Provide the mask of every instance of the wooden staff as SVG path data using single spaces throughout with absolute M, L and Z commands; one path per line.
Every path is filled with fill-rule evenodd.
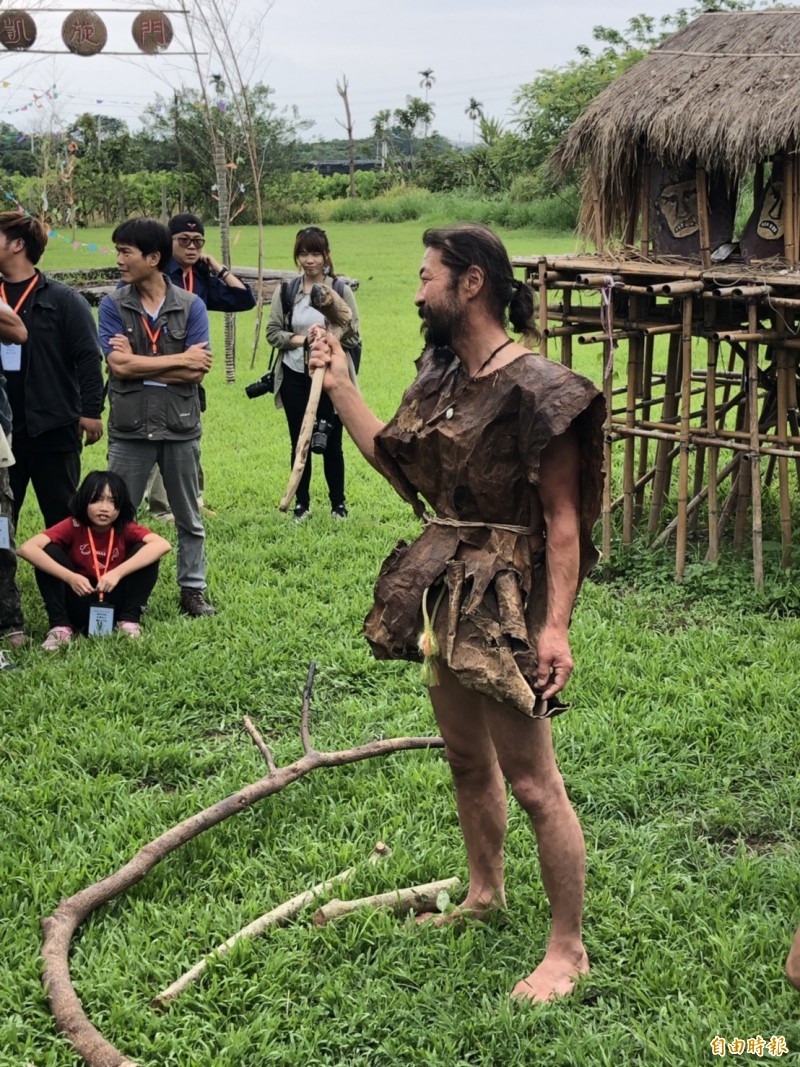
M 661 441 L 657 447 L 655 464 L 657 472 L 654 480 L 651 498 L 651 504 L 648 527 L 648 533 L 653 537 L 658 531 L 662 509 L 667 495 L 671 473 L 671 464 L 668 460 L 669 447 Z M 677 373 L 681 349 L 681 341 L 679 335 L 671 334 L 669 344 L 666 379 L 665 378 L 662 414 L 662 419 L 668 421 L 674 417 L 677 409 L 676 396 Z
M 644 349 L 644 362 L 639 390 L 641 401 L 642 413 L 649 412 L 652 401 L 653 373 L 654 339 L 653 335 L 646 335 Z M 634 522 L 639 523 L 642 517 L 644 502 L 644 478 L 648 470 L 649 442 L 646 438 L 641 438 L 639 447 L 638 476 L 636 486 L 636 493 L 634 515 Z
M 624 446 L 623 485 L 623 545 L 630 545 L 633 540 L 634 518 L 634 482 L 635 438 L 631 436 L 626 438 Z M 643 353 L 644 338 L 639 334 L 632 334 L 628 348 L 626 411 L 626 426 L 631 428 L 635 425 L 637 388 Z M 629 313 L 634 320 L 638 315 L 640 297 L 630 296 Z
M 301 480 L 307 461 L 325 374 L 325 367 L 315 369 L 312 377 L 309 398 L 303 419 L 295 453 L 295 459 L 285 493 L 279 504 L 279 508 L 283 513 L 287 510 Z M 346 302 L 329 286 L 314 284 L 310 290 L 310 304 L 324 315 L 331 331 L 338 339 L 343 329 L 351 320 L 352 312 Z
M 763 558 L 763 540 L 759 442 L 758 381 L 758 357 L 759 347 L 757 341 L 748 342 L 748 392 L 749 426 L 751 435 L 750 466 L 750 474 L 752 505 L 752 534 L 755 588 L 759 591 L 763 590 L 764 581 Z M 758 323 L 758 311 L 756 301 L 752 299 L 748 305 L 748 326 L 751 333 L 755 333 Z
M 708 562 L 716 562 L 719 552 L 719 541 L 718 518 L 719 506 L 717 473 L 719 453 L 718 448 L 712 447 L 708 450 L 708 550 L 706 558 Z M 710 338 L 707 343 L 707 370 L 706 385 L 707 389 L 706 412 L 706 428 L 710 432 L 717 432 L 716 411 L 716 375 L 719 347 L 718 343 Z

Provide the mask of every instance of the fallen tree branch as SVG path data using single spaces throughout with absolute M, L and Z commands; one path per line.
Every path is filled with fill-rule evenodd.
M 460 887 L 460 878 L 455 877 L 348 901 L 334 899 L 315 911 L 313 920 L 316 925 L 324 925 L 342 916 L 363 908 L 378 908 L 389 907 L 398 915 L 406 914 L 409 910 L 419 913 L 436 908 L 438 895 L 443 891 L 457 891 Z
M 88 1018 L 72 984 L 69 966 L 69 949 L 76 929 L 93 912 L 143 880 L 154 867 L 175 850 L 223 821 L 282 789 L 316 769 L 344 765 L 401 751 L 443 747 L 440 737 L 406 737 L 373 741 L 359 747 L 327 753 L 312 751 L 291 765 L 277 770 L 177 824 L 143 847 L 125 864 L 114 873 L 61 901 L 53 914 L 42 920 L 43 940 L 41 953 L 44 964 L 42 978 L 56 1026 L 90 1067 L 137 1067 L 134 1061 L 127 1058 L 100 1034 Z
M 266 744 L 257 728 L 253 724 L 249 717 L 245 715 L 243 718 L 243 724 L 245 728 L 264 758 L 271 773 L 275 773 L 277 769 L 271 750 Z
M 207 955 L 154 998 L 150 1005 L 155 1008 L 164 1008 L 205 971 L 211 961 L 228 953 L 240 940 L 257 936 L 271 926 L 279 926 L 288 922 L 298 914 L 300 910 L 317 897 L 329 891 L 334 885 L 347 879 L 353 872 L 355 868 L 348 868 L 329 879 L 294 897 L 261 916 L 237 932 Z

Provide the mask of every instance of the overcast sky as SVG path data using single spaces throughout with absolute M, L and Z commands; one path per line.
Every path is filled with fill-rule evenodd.
M 241 44 L 240 56 L 248 78 L 272 86 L 279 107 L 297 106 L 302 117 L 315 120 L 305 139 L 342 136 L 343 104 L 336 91 L 336 79 L 347 76 L 356 136 L 369 136 L 372 116 L 380 109 L 402 107 L 408 95 L 426 96 L 419 71 L 432 67 L 436 80 L 427 97 L 435 109 L 434 129 L 448 137 L 470 142 L 473 128 L 464 111 L 471 96 L 481 102 L 487 114 L 508 122 L 514 91 L 543 68 L 560 65 L 576 57 L 576 46 L 592 43 L 592 27 L 598 23 L 624 29 L 631 17 L 643 12 L 658 17 L 678 9 L 681 0 L 562 0 L 551 3 L 534 0 L 299 0 L 275 0 L 255 32 L 253 19 L 267 6 L 264 0 L 217 0 L 236 9 L 230 32 Z M 182 15 L 170 15 L 177 35 L 169 51 L 158 58 L 21 54 L 2 50 L 0 102 L 4 119 L 23 129 L 53 121 L 55 129 L 83 111 L 115 115 L 137 128 L 143 110 L 158 92 L 170 95 L 174 87 L 199 83 L 190 60 L 173 54 L 188 47 Z M 66 10 L 35 10 L 23 2 L 11 4 L 32 12 L 38 25 L 37 48 L 63 50 L 60 33 Z M 101 14 L 109 31 L 106 51 L 134 52 L 130 26 L 133 14 L 146 5 Z M 203 68 L 217 71 L 219 63 L 207 57 Z M 48 90 L 57 97 L 53 103 L 41 94 Z

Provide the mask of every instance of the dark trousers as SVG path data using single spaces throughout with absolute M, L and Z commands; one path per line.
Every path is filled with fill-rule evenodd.
M 342 443 L 343 427 L 328 396 L 323 393 L 319 405 L 317 418 L 326 420 L 332 424 L 323 458 L 324 473 L 328 487 L 331 508 L 345 505 L 345 473 Z M 284 365 L 280 394 L 287 420 L 291 442 L 291 462 L 293 467 L 297 443 L 310 392 L 311 380 L 308 375 L 296 372 Z M 309 453 L 307 464 L 297 490 L 296 503 L 306 508 L 310 507 L 310 484 L 312 468 L 312 454 Z
M 76 596 L 66 582 L 37 568 L 35 572 L 37 583 L 47 611 L 50 627 L 68 626 L 82 633 L 87 633 L 90 607 L 98 602 L 94 596 Z M 114 590 L 104 595 L 103 605 L 113 606 L 115 610 L 115 622 L 124 620 L 138 622 L 157 580 L 159 560 L 122 578 Z M 77 570 L 62 546 L 50 543 L 43 549 L 51 558 L 71 571 Z M 132 549 L 131 555 L 140 550 L 141 544 Z
M 32 484 L 46 527 L 51 527 L 70 515 L 70 502 L 79 485 L 81 464 L 79 451 L 37 453 L 28 451 L 24 444 L 14 439 L 13 445 L 15 464 L 9 468 L 10 484 L 14 499 L 14 522 L 16 527 L 29 484 Z

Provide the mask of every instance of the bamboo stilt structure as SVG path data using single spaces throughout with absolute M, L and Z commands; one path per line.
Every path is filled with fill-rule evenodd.
M 634 469 L 636 441 L 631 435 L 624 443 L 623 494 L 624 499 L 623 514 L 623 544 L 627 546 L 633 543 L 634 515 Z M 636 419 L 636 402 L 643 351 L 644 340 L 641 335 L 633 335 L 628 346 L 627 385 L 626 408 L 626 426 L 633 429 Z M 640 297 L 630 297 L 629 312 L 632 318 L 638 317 Z
M 781 542 L 781 563 L 783 568 L 791 567 L 792 540 L 791 505 L 789 483 L 789 460 L 784 457 L 777 457 L 779 485 Z M 785 447 L 786 429 L 788 425 L 788 381 L 789 373 L 794 371 L 794 362 L 785 349 L 779 348 L 776 353 L 777 369 L 777 386 L 776 443 Z
M 708 544 L 707 561 L 714 562 L 718 559 L 719 550 L 718 512 L 719 508 L 717 471 L 719 454 L 717 449 L 711 447 L 708 451 Z M 707 381 L 706 426 L 708 430 L 716 432 L 716 376 L 719 347 L 719 343 L 710 338 L 707 343 Z
M 645 337 L 644 352 L 644 361 L 640 391 L 642 406 L 642 411 L 649 411 L 652 398 L 654 342 L 653 335 Z M 637 487 L 634 512 L 634 522 L 639 523 L 642 517 L 644 505 L 643 478 L 648 468 L 649 443 L 647 438 L 640 438 Z M 667 462 L 673 462 L 670 458 Z
M 572 368 L 573 356 L 572 335 L 568 333 L 564 335 L 562 343 L 562 362 L 567 368 Z M 571 310 L 572 300 L 572 291 L 566 290 L 563 295 L 563 303 L 564 315 L 568 316 Z

